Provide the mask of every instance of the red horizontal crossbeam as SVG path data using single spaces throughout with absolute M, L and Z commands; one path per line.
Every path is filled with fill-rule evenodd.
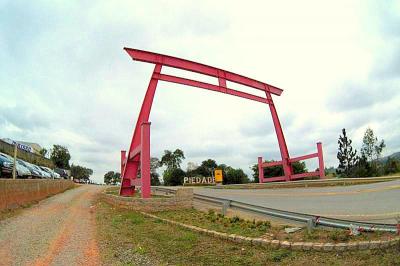
M 318 157 L 318 153 L 312 153 L 314 154 L 310 154 L 302 156 L 291 158 L 290 157 L 290 162 L 295 162 L 308 159 Z
M 295 162 L 312 158 L 318 157 L 318 153 L 314 153 L 310 154 L 302 156 L 291 158 L 288 160 L 291 162 Z M 262 163 L 262 166 L 265 167 L 271 167 L 279 165 L 282 165 L 282 161 L 275 161 L 273 162 L 266 162 Z
M 296 174 L 291 176 L 291 180 L 300 179 L 305 177 L 320 176 L 320 175 L 319 171 L 313 171 L 315 172 L 311 172 Z
M 217 68 L 184 59 L 141 50 L 137 49 L 128 48 L 124 48 L 126 52 L 130 55 L 133 60 L 145 62 L 162 65 L 166 66 L 185 70 L 202 74 L 226 80 L 247 86 L 267 92 L 280 96 L 284 90 L 269 84 L 265 83 L 237 74 Z
M 281 165 L 283 164 L 282 161 L 275 161 L 273 162 L 266 162 L 262 163 L 262 166 L 265 167 L 271 167 Z
M 153 78 L 163 81 L 191 86 L 205 89 L 215 91 L 232 95 L 264 103 L 269 103 L 270 101 L 268 99 L 251 94 L 231 89 L 203 82 L 193 80 L 174 76 L 165 74 L 160 74 L 154 73 Z
M 272 182 L 281 181 L 285 181 L 286 179 L 286 177 L 284 176 L 281 176 L 277 177 L 272 177 L 264 178 L 265 181 Z

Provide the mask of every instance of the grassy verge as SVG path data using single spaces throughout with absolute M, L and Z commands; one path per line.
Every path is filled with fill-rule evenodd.
M 25 209 L 30 207 L 33 205 L 38 203 L 38 201 L 35 201 L 33 202 L 19 206 L 13 209 L 8 209 L 0 211 L 0 221 L 3 220 L 13 217 L 21 213 L 23 209 Z
M 348 252 L 338 253 L 334 252 L 326 253 L 293 251 L 266 247 L 257 247 L 246 244 L 233 243 L 203 235 L 144 216 L 139 213 L 123 209 L 118 209 L 100 201 L 96 205 L 96 216 L 99 247 L 104 265 L 245 265 L 270 265 L 278 262 L 282 265 L 394 265 L 400 265 L 399 248 L 392 248 L 385 250 Z
M 244 220 L 237 216 L 231 217 L 226 217 L 211 210 L 207 213 L 193 209 L 186 209 L 188 210 L 172 211 L 165 211 L 154 213 L 159 217 L 197 226 L 208 229 L 226 233 L 252 237 L 259 237 L 269 239 L 285 240 L 299 242 L 331 242 L 335 243 L 340 242 L 363 241 L 368 240 L 388 240 L 396 236 L 395 235 L 387 232 L 364 232 L 360 235 L 356 236 L 351 236 L 347 230 L 338 230 L 315 229 L 311 232 L 309 232 L 305 229 L 289 234 L 283 230 L 289 226 L 282 225 L 278 226 L 271 226 L 269 221 Z

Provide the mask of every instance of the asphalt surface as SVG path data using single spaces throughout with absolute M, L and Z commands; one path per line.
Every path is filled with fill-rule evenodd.
M 240 201 L 247 203 L 269 207 L 283 210 L 337 218 L 346 220 L 365 221 L 388 223 L 396 223 L 398 218 L 400 218 L 400 180 L 360 185 L 305 188 L 256 189 L 223 189 L 195 188 L 195 193 Z
M 100 263 L 97 244 L 95 236 L 95 223 L 92 203 L 95 195 L 103 188 L 99 186 L 87 185 L 82 186 L 59 194 L 42 201 L 31 208 L 26 209 L 19 215 L 0 221 L 0 265 L 99 265 Z

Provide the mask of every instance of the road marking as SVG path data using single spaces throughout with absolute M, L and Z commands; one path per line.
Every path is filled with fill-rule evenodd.
M 389 213 L 371 214 L 319 214 L 317 215 L 322 216 L 336 218 L 347 218 L 351 217 L 358 218 L 367 218 L 369 219 L 374 218 L 379 220 L 381 218 L 391 218 L 395 219 L 399 217 L 400 217 L 400 212 L 391 212 Z
M 316 196 L 324 196 L 347 195 L 351 195 L 364 193 L 381 192 L 379 191 L 395 190 L 400 189 L 400 185 L 393 185 L 389 186 L 380 188 L 364 189 L 352 191 L 329 192 L 310 192 L 296 193 L 295 191 L 288 193 L 271 193 L 268 191 L 261 193 L 262 192 L 257 192 L 251 191 L 251 193 L 248 192 L 250 191 L 220 191 L 219 194 L 230 195 L 234 195 L 247 196 L 245 195 L 260 197 L 270 196 L 293 197 Z

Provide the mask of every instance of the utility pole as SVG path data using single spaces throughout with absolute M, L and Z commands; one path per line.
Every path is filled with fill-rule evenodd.
M 14 155 L 13 170 L 13 179 L 16 179 L 16 166 L 17 150 L 17 143 L 15 143 L 14 148 Z

